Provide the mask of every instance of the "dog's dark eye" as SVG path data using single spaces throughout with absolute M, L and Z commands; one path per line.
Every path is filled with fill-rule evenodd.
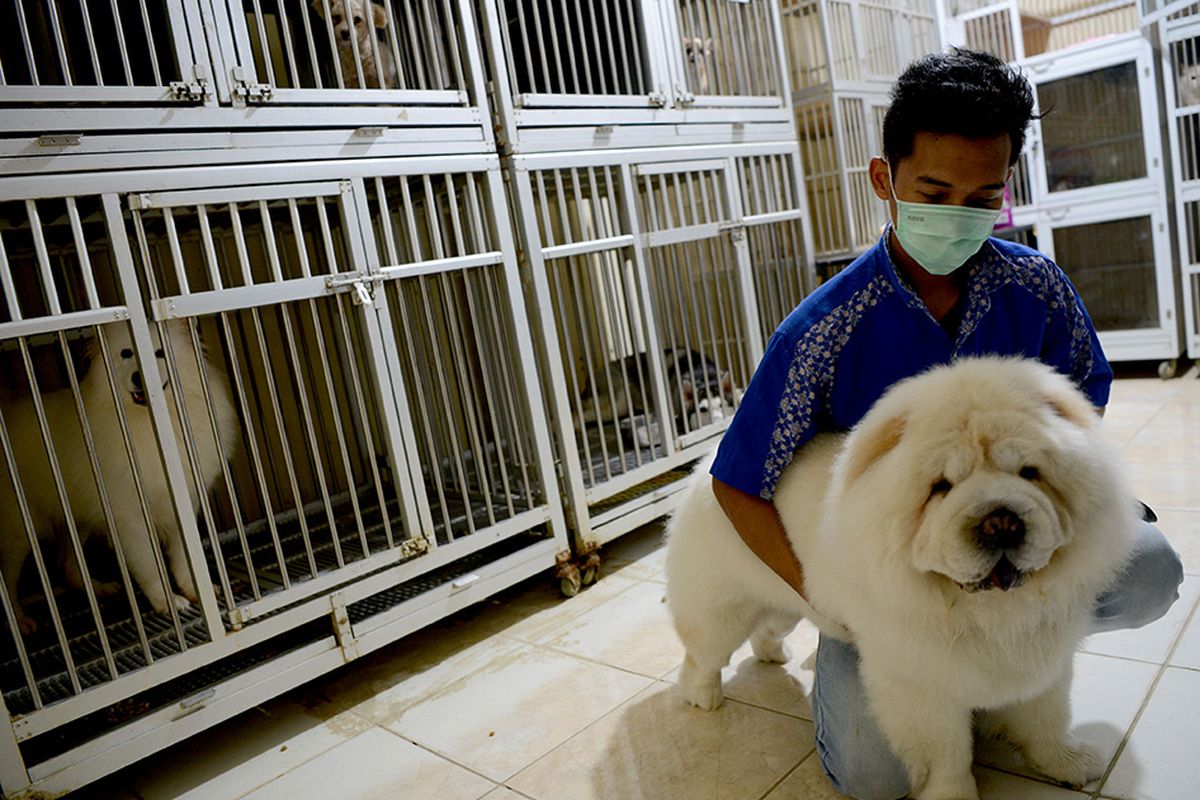
M 332 15 L 331 19 L 334 25 L 338 25 L 341 23 L 342 19 L 341 15 Z
M 125 348 L 120 351 L 120 357 L 127 360 L 133 357 L 133 351 L 129 348 Z
M 930 497 L 947 494 L 953 487 L 952 484 L 944 478 L 942 478 L 932 484 L 930 493 Z
M 1039 470 L 1035 467 L 1031 466 L 1025 466 L 1019 472 L 1019 476 L 1023 479 L 1031 481 L 1039 480 L 1040 476 Z
M 156 358 L 164 358 L 165 356 L 164 352 L 162 348 L 160 348 L 155 351 L 155 354 Z
M 354 19 L 354 23 L 357 25 L 362 23 L 362 18 L 359 16 L 355 16 Z

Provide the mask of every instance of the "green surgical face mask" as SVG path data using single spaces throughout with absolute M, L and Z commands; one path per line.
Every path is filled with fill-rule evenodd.
M 897 206 L 896 234 L 905 252 L 928 272 L 935 275 L 949 275 L 959 268 L 978 251 L 991 234 L 1001 210 L 971 208 L 967 207 L 916 203 L 901 201 L 896 197 L 889 170 L 891 195 Z

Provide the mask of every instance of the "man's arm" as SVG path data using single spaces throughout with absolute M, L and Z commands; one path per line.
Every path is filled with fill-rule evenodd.
M 804 597 L 803 569 L 791 546 L 776 508 L 772 502 L 748 493 L 727 484 L 714 477 L 711 482 L 714 496 L 743 541 L 757 557 L 777 574 L 798 593 Z

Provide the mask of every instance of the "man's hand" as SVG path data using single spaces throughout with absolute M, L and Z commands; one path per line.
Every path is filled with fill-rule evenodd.
M 713 478 L 712 485 L 714 496 L 743 541 L 759 559 L 777 574 L 799 594 L 807 600 L 804 593 L 803 569 L 790 544 L 777 510 L 772 502 L 747 493 Z

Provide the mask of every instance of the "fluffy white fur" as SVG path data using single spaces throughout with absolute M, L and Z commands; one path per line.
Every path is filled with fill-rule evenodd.
M 1112 452 L 1099 437 L 1097 414 L 1067 380 L 1044 365 L 1025 360 L 986 358 L 960 361 L 895 385 L 848 436 L 822 435 L 802 448 L 779 482 L 774 502 L 805 571 L 806 591 L 818 615 L 745 547 L 713 496 L 707 462 L 698 471 L 669 527 L 667 563 L 668 603 L 687 653 L 680 682 L 691 704 L 710 710 L 721 704 L 720 669 L 748 636 L 759 659 L 780 662 L 788 658 L 782 639 L 804 615 L 826 633 L 853 641 L 860 652 L 862 679 L 874 717 L 909 772 L 916 800 L 978 798 L 972 768 L 972 709 L 981 709 L 984 733 L 1003 736 L 1020 748 L 1033 768 L 1065 784 L 1082 785 L 1099 774 L 1099 763 L 1068 734 L 1072 654 L 1087 631 L 1096 597 L 1114 581 L 1130 553 L 1137 509 Z M 1001 552 L 980 545 L 978 528 L 997 509 L 1009 509 L 1025 523 L 1024 542 Z M 1001 553 L 1017 572 L 1015 585 L 1004 591 L 1001 566 Z
M 164 474 L 128 326 L 114 325 L 105 327 L 109 355 L 155 529 L 154 545 L 146 527 L 105 367 L 94 339 L 88 371 L 80 380 L 80 390 L 120 544 L 134 581 L 157 611 L 166 612 L 170 600 L 181 610 L 198 598 Z M 177 320 L 168 325 L 172 351 L 180 376 L 179 386 L 168 380 L 164 353 L 157 362 L 189 485 L 192 508 L 197 508 L 197 491 L 182 440 L 174 392 L 181 390 L 206 492 L 221 474 L 221 457 L 212 428 L 197 361 L 186 324 Z M 71 389 L 44 394 L 43 404 L 75 524 L 83 538 L 108 530 Z M 65 530 L 64 513 L 51 472 L 34 405 L 27 396 L 2 408 L 33 526 L 40 538 L 51 540 Z M 36 625 L 22 610 L 17 599 L 17 580 L 30 548 L 6 464 L 0 468 L 0 568 L 21 630 L 29 634 Z M 226 376 L 205 359 L 204 366 L 224 453 L 230 455 L 238 439 L 237 417 Z M 82 579 L 69 542 L 60 538 L 60 560 L 70 584 L 81 589 Z M 152 547 L 165 547 L 167 569 L 180 594 L 175 594 L 160 580 Z M 119 591 L 118 584 L 95 584 L 101 595 Z M 157 354 L 163 352 L 156 328 L 151 335 Z
M 393 55 L 388 44 L 375 33 L 388 25 L 388 12 L 383 5 L 365 0 L 312 0 L 311 6 L 319 17 L 325 19 L 327 3 L 329 10 L 328 21 L 333 25 L 344 88 L 399 88 L 398 75 Z M 359 75 L 358 63 L 361 63 L 361 82 Z M 356 43 L 358 59 L 354 56 Z

